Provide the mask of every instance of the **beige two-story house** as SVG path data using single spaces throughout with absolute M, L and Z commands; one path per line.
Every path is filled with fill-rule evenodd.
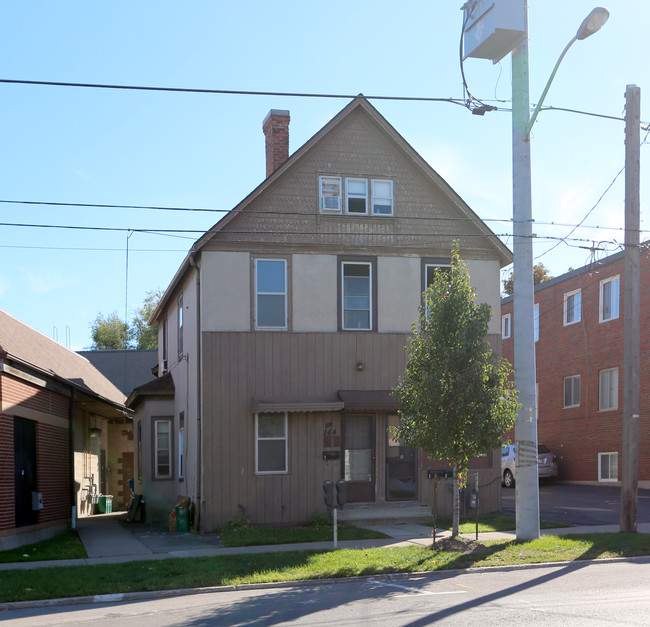
M 268 177 L 193 246 L 167 290 L 151 322 L 160 324 L 159 379 L 136 390 L 127 402 L 135 411 L 136 491 L 144 496 L 149 517 L 166 517 L 179 494 L 192 498 L 196 527 L 207 532 L 240 515 L 258 524 L 302 523 L 323 510 L 322 484 L 325 479 L 346 479 L 350 507 L 402 507 L 409 503 L 430 508 L 432 491 L 426 456 L 394 442 L 387 428 L 398 420 L 397 407 L 390 393 L 405 368 L 405 346 L 434 267 L 448 264 L 454 240 L 459 242 L 461 257 L 468 265 L 479 300 L 489 303 L 497 314 L 491 322 L 490 335 L 499 346 L 500 268 L 511 262 L 511 253 L 448 184 L 428 165 L 365 98 L 360 95 L 289 158 L 289 111 L 272 110 L 264 121 Z M 476 462 L 483 483 L 498 486 L 500 456 L 490 453 Z M 496 486 L 492 497 L 481 500 L 481 508 L 499 509 Z

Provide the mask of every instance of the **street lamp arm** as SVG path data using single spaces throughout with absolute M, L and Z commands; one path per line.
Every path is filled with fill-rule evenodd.
M 575 35 L 566 46 L 558 59 L 548 81 L 528 123 L 525 130 L 525 140 L 528 141 L 530 133 L 547 94 L 561 62 L 569 49 L 577 39 Z

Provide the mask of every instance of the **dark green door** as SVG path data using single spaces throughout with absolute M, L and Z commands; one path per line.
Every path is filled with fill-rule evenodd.
M 37 490 L 36 445 L 36 422 L 26 419 L 14 417 L 14 453 L 15 475 L 15 511 L 16 527 L 34 524 L 38 523 L 38 511 L 32 510 L 32 492 Z

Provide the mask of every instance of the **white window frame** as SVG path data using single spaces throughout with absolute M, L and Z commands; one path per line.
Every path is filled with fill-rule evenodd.
M 598 453 L 598 481 L 610 483 L 619 481 L 618 474 L 618 467 L 619 455 L 617 451 L 610 452 L 604 452 Z M 607 459 L 607 474 L 611 476 L 611 469 L 615 470 L 615 477 L 609 476 L 605 478 L 603 476 L 604 465 L 603 464 L 605 456 Z M 613 456 L 615 460 L 615 465 L 612 464 Z
M 349 177 L 345 179 L 346 189 L 346 195 L 345 210 L 348 215 L 368 215 L 369 211 L 369 188 L 367 179 L 362 178 Z M 364 199 L 364 211 L 350 211 L 349 204 L 351 199 Z M 365 189 L 364 193 L 352 192 L 350 191 L 351 183 L 356 183 L 354 184 L 362 183 Z
M 172 420 L 168 418 L 162 418 L 158 419 L 154 419 L 154 477 L 157 479 L 171 479 L 173 476 L 172 426 Z M 159 446 L 159 428 L 162 424 L 166 424 L 167 430 L 168 446 L 165 448 Z M 166 475 L 160 472 L 160 465 L 159 456 L 162 451 L 167 451 L 169 471 Z
M 269 258 L 256 258 L 254 265 L 255 284 L 254 286 L 255 292 L 254 296 L 255 302 L 255 330 L 287 330 L 288 326 L 288 284 L 287 259 Z M 282 263 L 284 276 L 284 292 L 263 292 L 258 289 L 258 268 L 260 262 Z M 284 298 L 284 323 L 280 326 L 268 326 L 259 323 L 259 296 L 269 296 L 275 296 L 282 295 Z
M 183 332 L 184 328 L 183 315 L 183 294 L 181 293 L 178 298 L 177 305 L 177 318 L 178 324 L 177 331 L 178 357 L 179 361 L 183 358 Z
M 620 275 L 615 276 L 601 280 L 599 294 L 599 322 L 605 322 L 619 318 L 620 304 Z M 608 284 L 611 284 L 610 293 L 610 298 L 608 303 L 605 302 L 605 289 Z M 609 312 L 606 311 L 606 306 L 609 306 Z
M 451 264 L 437 263 L 424 263 L 424 275 L 423 279 L 424 283 L 423 290 L 425 294 L 430 285 L 432 285 L 435 274 L 436 269 L 441 268 L 451 268 Z M 429 316 L 429 309 L 427 308 L 425 312 L 426 319 L 428 320 Z M 423 305 L 426 306 L 426 296 L 423 296 Z M 431 271 L 431 281 L 429 281 L 429 271 Z
M 563 322 L 563 326 L 568 326 L 580 322 L 581 318 L 581 290 L 577 289 L 564 294 Z M 569 316 L 573 309 L 573 316 L 570 320 Z M 570 307 L 570 302 L 573 302 L 573 308 Z
M 563 383 L 563 408 L 572 408 L 580 406 L 581 384 L 581 379 L 580 375 L 571 375 L 564 378 Z M 570 391 L 570 403 L 567 405 L 567 384 L 571 386 Z M 575 384 L 577 380 L 577 398 L 575 398 Z
M 372 331 L 373 327 L 373 265 L 371 262 L 362 261 L 341 261 L 341 329 L 348 331 Z M 368 307 L 369 316 L 368 321 L 369 325 L 367 328 L 349 327 L 345 327 L 345 314 L 348 309 L 346 309 L 345 296 L 346 298 L 345 285 L 345 268 L 352 265 L 369 267 L 368 282 L 369 286 L 368 299 L 369 300 Z M 348 311 L 366 311 L 359 309 L 351 309 Z
M 184 479 L 185 459 L 184 461 L 185 433 L 185 427 L 184 412 L 181 412 L 179 417 L 178 438 L 178 479 Z
M 341 177 L 331 176 L 319 176 L 319 209 L 321 213 L 341 214 L 342 208 L 342 181 Z M 333 183 L 338 186 L 338 195 L 333 195 L 330 190 L 325 189 L 325 185 Z M 331 199 L 336 198 L 336 202 L 328 201 L 328 203 L 337 205 L 334 207 L 325 207 L 326 203 L 325 198 Z
M 371 185 L 372 199 L 371 197 L 372 209 L 372 214 L 378 216 L 392 216 L 394 213 L 394 189 L 392 180 L 384 179 L 372 179 Z M 390 196 L 379 195 L 376 189 L 376 183 L 387 184 L 390 186 Z M 390 212 L 379 211 L 375 210 L 375 201 L 381 201 L 379 200 L 390 201 L 390 203 L 386 202 L 382 204 L 386 205 L 390 204 Z
M 260 475 L 281 474 L 288 474 L 288 412 L 261 412 L 255 414 L 255 472 Z M 260 470 L 260 453 L 259 448 L 260 442 L 266 441 L 284 441 L 284 469 L 280 470 Z M 281 414 L 284 418 L 284 435 L 281 437 L 259 437 L 259 419 L 262 414 Z
M 599 411 L 610 411 L 618 409 L 618 399 L 619 367 L 599 370 Z M 607 387 L 603 386 L 604 378 L 606 378 Z M 611 381 L 613 377 L 615 380 Z
M 540 321 L 540 315 L 539 302 L 534 305 L 534 340 L 535 342 L 539 341 L 540 331 L 539 325 Z
M 511 314 L 509 313 L 502 316 L 501 325 L 502 339 L 508 339 L 511 337 L 512 329 L 511 318 Z

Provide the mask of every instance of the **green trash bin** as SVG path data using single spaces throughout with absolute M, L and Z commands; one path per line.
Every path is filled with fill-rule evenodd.
M 113 499 L 112 495 L 100 495 L 98 499 L 97 507 L 99 513 L 112 513 L 112 499 Z
M 189 508 L 185 506 L 178 506 L 175 508 L 177 528 L 177 532 L 189 532 Z

